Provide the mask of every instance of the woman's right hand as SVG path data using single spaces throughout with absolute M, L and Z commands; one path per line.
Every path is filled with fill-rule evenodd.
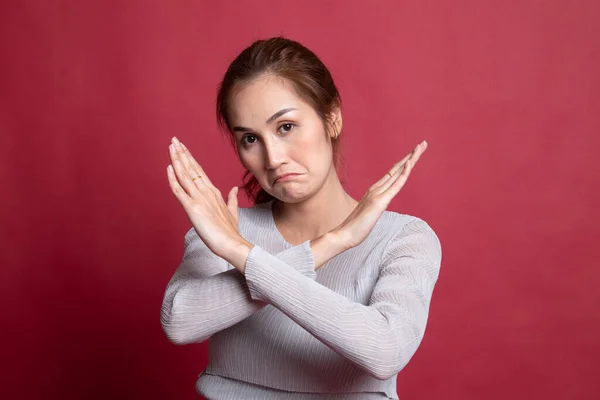
M 339 240 L 343 243 L 343 247 L 350 248 L 354 247 L 363 242 L 372 230 L 380 217 L 387 208 L 389 204 L 402 188 L 406 182 L 414 166 L 427 147 L 427 142 L 423 141 L 410 153 L 392 167 L 386 175 L 372 186 L 369 189 L 345 221 L 332 231 Z

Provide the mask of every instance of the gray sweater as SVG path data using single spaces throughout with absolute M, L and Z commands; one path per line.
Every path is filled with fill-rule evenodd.
M 433 289 L 438 277 L 441 260 L 441 247 L 437 236 L 428 224 L 417 217 L 385 211 L 369 235 L 361 244 L 334 257 L 316 271 L 309 240 L 295 247 L 284 239 L 275 226 L 270 202 L 239 210 L 239 230 L 241 235 L 254 245 L 247 259 L 244 274 L 210 251 L 192 228 L 185 234 L 183 259 L 166 289 L 161 312 L 161 324 L 168 338 L 177 344 L 198 343 L 209 339 L 209 362 L 196 381 L 196 391 L 209 399 L 397 399 L 396 386 L 397 374 L 410 360 L 423 338 Z

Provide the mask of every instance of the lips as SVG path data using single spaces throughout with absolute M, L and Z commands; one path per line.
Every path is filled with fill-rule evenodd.
M 300 174 L 294 173 L 286 173 L 281 175 L 280 175 L 276 177 L 273 183 L 276 183 L 282 179 L 289 177 L 296 176 Z

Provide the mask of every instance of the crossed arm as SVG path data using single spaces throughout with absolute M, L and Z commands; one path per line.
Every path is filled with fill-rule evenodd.
M 236 269 L 227 270 L 227 262 L 211 254 L 196 236 L 186 235 L 186 249 L 183 261 L 167 288 L 161 312 L 162 326 L 170 340 L 179 344 L 199 342 L 253 314 L 267 304 L 273 305 L 329 347 L 379 379 L 386 379 L 398 373 L 408 362 L 422 340 L 427 320 L 432 292 L 439 273 L 441 258 L 441 248 L 437 236 L 423 220 L 415 219 L 405 225 L 388 242 L 380 263 L 380 273 L 367 306 L 357 303 L 316 282 L 313 253 L 309 241 L 274 255 L 255 245 L 248 256 L 243 274 Z
M 183 260 L 166 288 L 161 311 L 161 323 L 166 336 L 173 342 L 177 344 L 200 343 L 214 334 L 235 324 L 250 316 L 268 304 L 261 300 L 251 298 L 245 276 L 235 268 L 228 269 L 227 261 L 213 254 L 192 229 L 185 234 L 185 246 Z M 316 274 L 312 260 L 309 241 L 272 256 L 294 269 L 293 276 L 302 275 L 316 280 Z

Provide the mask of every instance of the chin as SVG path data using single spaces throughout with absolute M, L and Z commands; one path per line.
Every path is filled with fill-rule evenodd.
M 306 200 L 312 196 L 313 194 L 306 190 L 303 190 L 299 188 L 284 188 L 286 189 L 274 190 L 269 191 L 269 194 L 280 201 L 291 204 L 299 203 Z

